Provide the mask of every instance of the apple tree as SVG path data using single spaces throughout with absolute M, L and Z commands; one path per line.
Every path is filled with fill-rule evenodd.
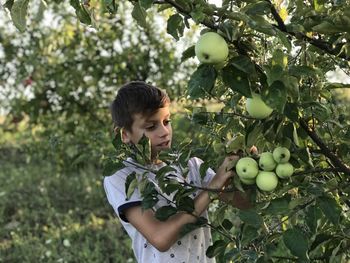
M 338 82 L 331 82 L 329 77 L 337 69 L 349 75 L 350 44 L 349 40 L 350 24 L 349 1 L 222 1 L 222 6 L 218 7 L 201 0 L 189 1 L 131 1 L 134 6 L 134 17 L 142 27 L 147 17 L 147 10 L 155 8 L 160 12 L 171 11 L 167 24 L 168 33 L 173 36 L 175 41 L 182 36 L 185 28 L 195 24 L 202 26 L 201 37 L 182 54 L 186 58 L 197 57 L 200 62 L 188 81 L 187 92 L 189 99 L 203 102 L 202 107 L 192 107 L 191 119 L 202 131 L 192 135 L 204 143 L 191 146 L 189 150 L 203 157 L 205 167 L 214 165 L 229 152 L 238 152 L 245 158 L 260 159 L 259 154 L 250 151 L 255 145 L 260 153 L 273 152 L 273 159 L 279 168 L 274 171 L 260 171 L 252 185 L 236 178 L 247 179 L 242 176 L 237 176 L 229 186 L 239 191 L 251 191 L 253 209 L 239 210 L 219 201 L 212 213 L 213 220 L 211 225 L 218 238 L 207 251 L 207 256 L 216 256 L 222 262 L 229 260 L 240 262 L 292 262 L 296 261 L 343 262 L 349 260 L 349 185 L 349 139 L 350 133 L 347 97 L 349 85 Z M 186 200 L 186 193 L 172 184 L 163 184 L 166 191 L 177 190 L 177 209 L 191 212 L 191 205 L 184 206 L 182 200 Z M 209 111 L 205 105 L 210 102 L 220 102 L 222 106 L 219 111 Z M 171 215 L 174 209 L 158 211 L 161 218 Z M 180 151 L 178 161 L 184 161 L 188 155 L 186 151 Z M 283 165 L 286 154 L 283 149 L 288 149 L 287 164 Z M 151 205 L 146 195 L 145 206 Z M 159 174 L 160 179 L 164 178 L 164 171 Z M 196 151 L 196 147 L 201 147 L 201 151 Z
M 203 158 L 202 173 L 209 167 L 215 167 L 226 154 L 234 153 L 253 160 L 252 171 L 248 162 L 232 165 L 238 175 L 223 189 L 206 189 L 213 193 L 214 204 L 210 207 L 212 223 L 199 218 L 198 224 L 189 226 L 185 230 L 202 225 L 210 225 L 215 235 L 215 242 L 207 251 L 208 256 L 217 258 L 220 262 L 230 261 L 240 262 L 347 262 L 350 258 L 349 222 L 350 163 L 350 128 L 347 83 L 330 81 L 336 70 L 349 76 L 350 40 L 350 12 L 348 0 L 297 0 L 293 1 L 247 0 L 223 0 L 220 7 L 203 0 L 184 1 L 180 0 L 134 0 L 132 16 L 141 28 L 147 28 L 150 13 L 155 11 L 168 16 L 166 27 L 168 33 L 177 41 L 182 38 L 186 29 L 197 26 L 201 28 L 201 37 L 183 52 L 182 60 L 197 57 L 199 63 L 187 82 L 187 94 L 190 101 L 189 116 L 196 129 L 189 130 L 188 135 L 193 138 L 175 146 L 175 154 L 165 157 L 169 162 L 185 164 L 189 156 L 194 154 Z M 166 193 L 176 192 L 175 206 L 164 207 L 156 213 L 160 219 L 165 219 L 180 210 L 193 212 L 193 203 L 188 197 L 194 190 L 194 185 L 177 185 L 165 175 L 173 170 L 168 166 L 157 173 L 161 186 Z M 112 18 L 115 12 L 113 8 L 117 1 L 70 1 L 82 23 L 93 23 L 97 12 L 101 12 L 101 5 Z M 250 196 L 252 205 L 251 209 L 238 209 L 216 199 L 218 192 L 230 193 L 237 191 Z M 130 193 L 134 187 L 142 187 L 144 194 L 143 207 L 150 208 L 157 200 L 154 187 L 145 181 L 138 186 L 134 177 L 127 183 Z M 135 150 L 140 162 L 148 157 L 149 149 L 146 139 Z M 211 111 L 209 106 L 214 103 L 220 105 L 219 110 Z M 122 145 L 117 136 L 113 142 L 119 149 Z

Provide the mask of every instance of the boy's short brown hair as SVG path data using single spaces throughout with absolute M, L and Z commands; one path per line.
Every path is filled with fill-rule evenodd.
M 145 116 L 149 116 L 156 112 L 159 109 L 164 107 L 168 103 L 170 103 L 170 100 L 166 93 L 156 87 L 146 83 L 142 81 L 132 81 L 122 86 L 119 90 L 117 95 L 111 105 L 111 110 L 112 118 L 114 123 L 114 127 L 123 128 L 129 131 L 132 131 L 133 115 L 140 113 Z

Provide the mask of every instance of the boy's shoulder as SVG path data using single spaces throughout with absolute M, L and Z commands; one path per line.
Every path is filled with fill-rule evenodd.
M 204 162 L 203 160 L 197 157 L 191 157 L 188 161 L 188 166 L 191 167 L 199 168 Z
M 112 174 L 108 176 L 104 176 L 105 180 L 113 180 L 111 181 L 120 180 L 124 180 L 131 174 L 135 172 L 139 174 L 144 172 L 147 169 L 142 169 L 142 166 L 141 166 L 131 159 L 129 158 L 123 162 L 124 165 L 125 166 L 116 171 Z

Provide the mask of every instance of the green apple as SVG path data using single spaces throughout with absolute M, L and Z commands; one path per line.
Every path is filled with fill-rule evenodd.
M 284 178 L 289 178 L 294 172 L 294 168 L 292 164 L 288 162 L 286 163 L 282 163 L 278 164 L 276 168 L 276 172 L 277 176 L 283 179 Z
M 255 180 L 256 182 L 255 178 L 251 179 L 244 178 L 240 177 L 240 181 L 244 184 L 247 185 L 251 185 L 255 184 Z
M 277 165 L 273 157 L 273 154 L 270 152 L 262 152 L 259 159 L 259 166 L 262 170 L 267 171 L 273 171 Z
M 285 147 L 276 147 L 273 152 L 273 156 L 274 160 L 278 163 L 287 163 L 289 161 L 290 157 L 290 151 Z
M 259 171 L 259 172 L 256 178 L 256 182 L 257 186 L 260 190 L 269 192 L 274 190 L 277 186 L 278 182 L 278 178 L 274 172 L 268 171 Z
M 224 62 L 228 56 L 229 51 L 228 46 L 224 38 L 218 34 L 214 32 L 208 32 L 202 35 L 201 35 L 195 46 L 195 53 L 198 59 L 201 63 L 210 64 L 218 64 Z
M 246 157 L 239 159 L 236 165 L 236 171 L 239 177 L 245 179 L 254 179 L 257 175 L 259 171 L 258 164 L 253 158 L 249 157 Z
M 219 71 L 225 67 L 227 62 L 226 61 L 222 61 L 222 62 L 215 64 L 214 65 L 215 69 L 218 71 Z
M 262 100 L 260 95 L 255 93 L 252 93 L 252 98 L 247 98 L 246 101 L 246 109 L 249 115 L 254 118 L 259 119 L 263 119 L 267 117 L 271 114 L 273 110 L 268 106 L 267 106 L 263 100 Z

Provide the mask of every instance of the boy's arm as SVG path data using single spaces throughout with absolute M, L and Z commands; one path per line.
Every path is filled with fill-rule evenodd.
M 197 220 L 196 216 L 200 216 L 207 208 L 211 201 L 208 191 L 202 191 L 194 200 L 194 216 L 185 212 L 180 212 L 170 217 L 165 221 L 161 221 L 156 218 L 154 212 L 151 210 L 142 210 L 141 206 L 137 206 L 129 208 L 125 211 L 125 215 L 129 222 L 157 249 L 162 252 L 166 251 L 176 242 L 179 237 L 179 234 L 183 226 L 189 223 L 193 223 Z M 207 188 L 212 188 L 219 189 L 223 187 L 228 178 L 232 177 L 235 174 L 227 169 L 231 161 L 237 158 L 237 156 L 231 156 L 226 158 Z

